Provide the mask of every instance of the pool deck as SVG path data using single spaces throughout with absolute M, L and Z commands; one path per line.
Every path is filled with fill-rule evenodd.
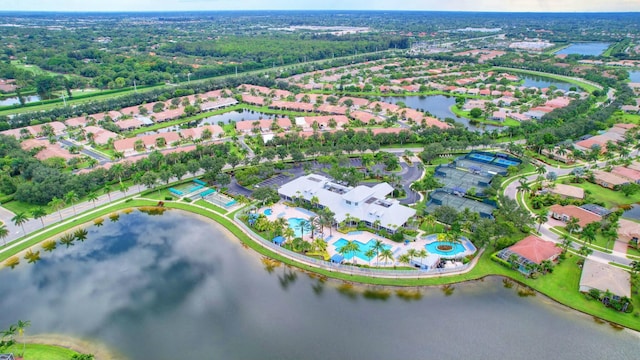
M 396 260 L 377 263 L 375 258 L 371 260 L 371 265 L 384 266 L 408 266 L 398 262 L 397 258 L 406 253 L 409 249 L 414 249 L 419 251 L 425 249 L 426 244 L 438 240 L 430 236 L 427 236 L 408 243 L 398 243 L 378 235 L 369 231 L 357 231 L 345 234 L 337 231 L 334 227 L 331 231 L 326 227 L 323 234 L 316 233 L 314 239 L 319 236 L 327 240 L 328 245 L 327 250 L 330 257 L 338 253 L 337 249 L 334 244 L 342 238 L 352 241 L 355 240 L 365 244 L 371 240 L 380 240 L 386 245 L 390 247 L 393 254 Z M 310 211 L 286 205 L 282 203 L 276 203 L 269 207 L 260 208 L 258 211 L 262 215 L 267 208 L 273 209 L 271 215 L 265 215 L 270 221 L 274 221 L 282 217 L 286 219 L 295 218 L 310 219 Z M 368 264 L 369 263 L 355 256 L 352 259 L 344 261 L 362 264 Z M 312 241 L 310 234 L 304 234 L 303 239 L 307 241 Z M 462 256 L 472 253 L 464 242 L 463 243 L 467 250 Z

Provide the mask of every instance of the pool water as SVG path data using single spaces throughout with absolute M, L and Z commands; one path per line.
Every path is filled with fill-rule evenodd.
M 462 244 L 458 243 L 453 243 L 437 241 L 428 244 L 425 246 L 426 250 L 430 253 L 439 255 L 445 257 L 454 257 L 459 254 L 464 253 L 466 249 Z M 440 245 L 449 245 L 453 247 L 453 249 L 449 251 L 442 251 L 437 248 Z
M 310 224 L 306 226 L 303 228 L 301 228 L 301 223 L 309 223 L 309 221 L 305 219 L 299 218 L 290 218 L 288 219 L 289 227 L 294 230 L 296 238 L 297 237 L 301 237 L 305 234 L 306 234 L 310 233 L 311 229 L 310 228 Z
M 354 252 L 350 252 L 343 255 L 346 260 L 351 260 L 354 256 L 360 259 L 368 262 L 374 259 L 376 257 L 369 258 L 364 254 L 374 247 L 375 243 L 374 238 L 366 243 L 359 242 L 358 240 L 354 242 L 359 245 L 359 251 Z M 348 240 L 342 238 L 338 240 L 333 244 L 336 250 L 337 251 L 348 243 Z M 387 245 L 383 245 L 383 250 L 391 249 L 391 246 Z
M 270 214 L 271 216 L 273 212 L 272 209 L 269 208 L 264 210 L 264 215 L 270 216 Z

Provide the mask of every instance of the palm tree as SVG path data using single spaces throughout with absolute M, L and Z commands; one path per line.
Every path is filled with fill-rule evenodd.
M 525 193 L 530 192 L 531 190 L 531 188 L 528 182 L 527 181 L 526 177 L 522 176 L 519 180 L 520 185 L 517 188 L 517 190 L 522 192 Z
M 355 264 L 355 258 L 354 260 L 355 252 L 360 251 L 360 248 L 358 244 L 354 241 L 348 241 L 347 244 L 338 249 L 338 253 L 342 254 L 340 255 L 352 254 L 352 260 Z
M 28 260 L 28 263 L 34 263 L 40 260 L 40 251 L 33 252 L 32 249 L 30 249 L 25 253 L 24 258 L 24 259 Z
M 0 224 L 0 238 L 4 239 L 3 240 L 3 246 L 6 246 L 6 238 L 8 237 L 9 233 L 9 231 L 6 225 L 2 224 L 1 226 Z
M 26 233 L 24 229 L 24 223 L 28 222 L 29 217 L 27 216 L 25 212 L 18 212 L 12 219 L 12 220 L 16 226 L 21 226 L 24 235 L 26 235 Z
M 320 252 L 322 252 L 321 253 L 326 251 L 328 245 L 327 244 L 322 238 L 316 238 L 312 244 L 315 251 Z
M 373 247 L 373 248 L 376 252 L 376 262 L 377 266 L 379 262 L 379 256 L 380 252 L 384 250 L 385 248 L 383 241 L 379 240 L 375 240 Z
M 564 249 L 565 253 L 572 244 L 571 236 L 568 234 L 562 234 L 561 237 L 562 240 L 561 247 Z
M 371 248 L 365 252 L 364 255 L 366 257 L 369 259 L 369 266 L 371 266 L 371 260 L 374 259 L 372 258 L 378 254 L 374 248 Z
M 287 240 L 287 242 L 290 242 L 294 237 L 295 239 L 295 230 L 289 227 L 288 227 L 283 231 L 283 235 Z
M 87 199 L 92 202 L 93 202 L 94 208 L 96 207 L 96 201 L 97 201 L 99 197 L 97 193 L 94 191 L 89 191 L 91 192 L 87 193 Z
M 417 255 L 420 259 L 420 263 L 422 266 L 422 259 L 426 258 L 428 256 L 428 252 L 424 248 L 419 251 L 418 251 Z
M 541 226 L 548 221 L 548 215 L 546 212 L 542 212 L 537 214 L 536 213 L 535 219 L 538 224 L 538 230 L 536 231 L 540 232 Z
M 44 223 L 44 219 L 43 219 L 46 215 L 46 211 L 44 208 L 40 207 L 36 208 L 31 210 L 31 214 L 34 219 L 40 219 L 42 224 L 43 229 L 45 225 Z
M 17 324 L 16 322 L 16 327 L 18 334 L 22 339 L 23 349 L 22 354 L 24 357 L 25 348 L 26 344 L 24 341 L 24 333 L 25 331 L 31 324 L 29 320 L 26 321 L 18 320 Z
M 66 245 L 66 249 L 67 248 L 74 244 L 73 243 L 75 239 L 73 235 L 69 233 L 65 234 L 59 239 L 60 244 L 62 244 Z
M 42 247 L 46 252 L 50 252 L 56 249 L 57 244 L 55 240 L 51 239 L 42 243 Z
M 407 254 L 410 258 L 410 262 L 413 262 L 414 257 L 417 257 L 418 255 L 418 250 L 414 249 L 409 249 L 407 252 Z
M 56 197 L 54 197 L 48 204 L 53 210 L 58 212 L 60 219 L 61 222 L 62 220 L 61 209 L 64 208 L 65 204 L 64 200 Z
M 398 259 L 399 262 L 404 264 L 411 265 L 411 260 L 408 254 L 403 254 L 399 256 Z
M 108 195 L 109 201 L 110 202 L 112 201 L 111 198 L 110 194 L 112 191 L 113 190 L 111 185 L 107 184 L 106 183 L 103 187 L 103 193 Z
M 78 195 L 72 190 L 73 191 L 69 191 L 65 196 L 65 201 L 68 205 L 70 203 L 72 206 L 74 213 L 74 215 L 76 215 L 75 204 L 79 199 Z
M 380 253 L 380 257 L 385 263 L 386 265 L 387 260 L 392 261 L 394 260 L 393 253 L 391 250 L 392 249 L 385 249 Z
M 126 198 L 126 194 L 129 189 L 129 187 L 125 184 L 121 182 L 119 184 L 119 189 L 124 195 Z
M 574 217 L 571 217 L 567 222 L 565 226 L 565 228 L 569 233 L 570 234 L 574 233 L 572 232 L 579 229 L 579 219 Z
M 79 229 L 75 231 L 73 235 L 75 239 L 80 241 L 82 242 L 87 239 L 88 233 L 89 232 L 85 229 Z

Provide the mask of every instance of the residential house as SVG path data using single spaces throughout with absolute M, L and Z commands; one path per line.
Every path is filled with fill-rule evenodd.
M 620 268 L 587 258 L 584 263 L 582 268 L 582 272 L 578 289 L 582 292 L 588 292 L 592 289 L 597 289 L 604 293 L 608 291 L 616 296 L 631 298 L 631 282 L 630 273 Z
M 575 186 L 568 185 L 556 183 L 552 186 L 546 189 L 549 193 L 559 196 L 563 198 L 584 199 L 585 192 L 582 188 Z
M 600 170 L 594 170 L 593 173 L 593 178 L 595 183 L 605 188 L 616 189 L 620 186 L 630 183 L 629 179 L 623 177 L 615 174 Z
M 108 144 L 110 139 L 116 139 L 119 135 L 109 130 L 94 126 L 86 126 L 85 129 L 85 135 L 87 139 L 91 136 L 87 136 L 88 134 L 92 134 L 94 144 L 103 145 Z
M 625 167 L 619 166 L 618 167 L 614 167 L 611 171 L 611 173 L 628 180 L 633 183 L 640 184 L 640 171 Z
M 553 219 L 559 220 L 566 223 L 572 218 L 578 219 L 578 224 L 581 230 L 583 228 L 588 224 L 594 222 L 598 222 L 602 220 L 601 216 L 586 210 L 580 207 L 572 205 L 564 205 L 555 204 L 549 207 L 550 214 Z

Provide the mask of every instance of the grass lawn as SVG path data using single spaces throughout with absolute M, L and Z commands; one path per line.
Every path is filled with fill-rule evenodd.
M 594 200 L 603 202 L 607 208 L 611 208 L 615 206 L 632 204 L 640 202 L 640 192 L 634 194 L 627 197 L 621 191 L 615 191 L 601 187 L 601 186 L 591 183 L 585 181 L 585 182 L 577 184 L 571 183 L 570 185 L 576 186 L 582 188 L 590 194 L 587 196 Z
M 484 118 L 474 118 L 471 116 L 469 111 L 465 111 L 458 109 L 456 105 L 454 105 L 449 109 L 457 116 L 469 119 L 471 121 L 475 121 L 481 124 L 489 124 L 487 125 L 501 126 L 518 127 L 522 126 L 520 122 L 510 118 L 505 119 L 505 121 L 499 121 L 491 120 Z
M 219 213 L 224 214 L 228 213 L 228 211 L 227 210 L 217 206 L 205 200 L 201 199 L 196 201 L 195 200 L 195 204 L 205 207 Z
M 69 360 L 73 355 L 78 354 L 77 352 L 63 347 L 39 344 L 25 344 L 24 360 Z M 5 350 L 6 353 L 21 354 L 23 350 L 23 344 L 18 343 Z
M 622 111 L 616 111 L 608 120 L 608 122 L 613 123 L 625 123 L 640 124 L 640 115 L 626 113 Z
M 628 246 L 627 254 L 633 256 L 640 257 L 640 250 L 637 249 L 630 246 Z

